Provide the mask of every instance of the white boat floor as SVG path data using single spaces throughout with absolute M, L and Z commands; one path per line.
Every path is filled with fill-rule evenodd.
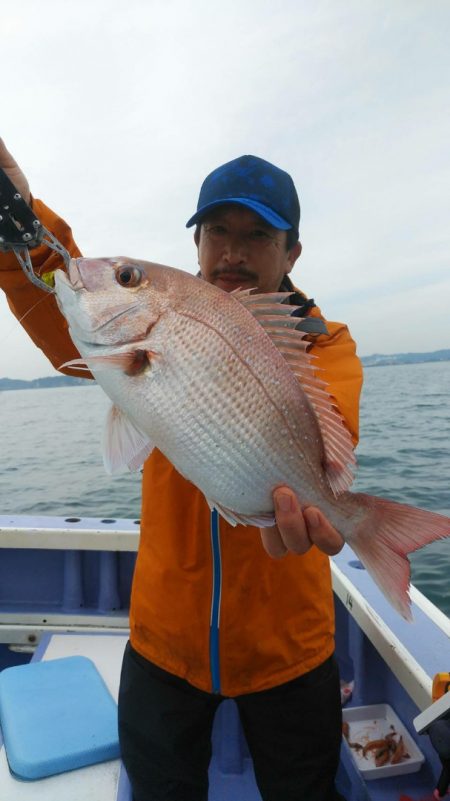
M 113 801 L 117 798 L 121 761 L 115 760 L 76 770 L 36 781 L 28 782 L 18 780 L 10 772 L 6 757 L 4 745 L 0 752 L 0 801 L 69 801 Z M 40 644 L 34 658 L 47 660 L 76 655 L 86 656 L 94 662 L 116 702 L 117 700 L 123 651 L 128 640 L 127 636 L 104 633 L 84 635 L 60 634 L 52 635 Z

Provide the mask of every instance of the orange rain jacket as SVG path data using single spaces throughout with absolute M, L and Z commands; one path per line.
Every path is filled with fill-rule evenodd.
M 139 653 L 162 668 L 185 679 L 198 688 L 231 696 L 265 689 L 290 680 L 318 666 L 334 651 L 334 613 L 329 558 L 314 546 L 303 556 L 288 555 L 279 561 L 269 557 L 261 545 L 258 528 L 233 526 L 210 512 L 201 493 L 178 473 L 162 453 L 155 449 L 144 465 L 140 545 L 133 583 L 130 615 L 131 643 Z M 10 307 L 18 320 L 34 306 L 21 323 L 56 368 L 78 355 L 52 295 L 45 296 L 28 281 L 12 253 L 0 255 L 0 285 L 7 294 Z M 315 355 L 356 444 L 358 435 L 358 406 L 363 372 L 346 325 L 327 321 L 328 334 L 313 337 L 311 352 Z M 33 201 L 34 211 L 44 224 L 74 256 L 81 255 L 72 237 L 70 228 L 38 199 Z M 43 245 L 32 254 L 36 272 L 42 273 L 60 266 L 60 257 Z M 322 317 L 317 306 L 309 314 Z

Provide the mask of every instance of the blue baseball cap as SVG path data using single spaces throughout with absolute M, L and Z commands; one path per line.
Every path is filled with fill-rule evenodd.
M 217 168 L 207 176 L 201 187 L 196 212 L 186 223 L 186 227 L 190 227 L 200 222 L 211 209 L 224 204 L 238 204 L 248 207 L 275 228 L 283 230 L 293 229 L 298 237 L 300 216 L 300 204 L 293 180 L 289 174 L 267 161 L 252 155 L 244 155 Z

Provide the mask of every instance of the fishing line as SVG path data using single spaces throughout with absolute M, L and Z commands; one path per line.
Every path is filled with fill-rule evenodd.
M 10 336 L 14 333 L 16 329 L 16 325 L 21 324 L 26 317 L 43 301 L 47 299 L 48 295 L 43 295 L 40 299 L 34 303 L 20 318 L 13 318 L 13 323 L 11 328 L 6 334 L 4 341 L 7 341 Z

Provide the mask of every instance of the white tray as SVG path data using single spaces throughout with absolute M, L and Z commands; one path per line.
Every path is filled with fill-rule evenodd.
M 393 726 L 397 734 L 402 736 L 409 758 L 405 758 L 397 764 L 387 764 L 379 767 L 375 766 L 373 752 L 363 756 L 362 752 L 350 747 L 344 737 L 343 741 L 354 762 L 364 779 L 376 779 L 396 775 L 417 772 L 420 768 L 425 759 L 415 742 L 389 704 L 379 704 L 369 706 L 353 707 L 342 709 L 343 721 L 348 723 L 350 727 L 349 742 L 357 742 L 363 746 L 370 741 L 383 738 L 392 731 L 391 726 Z

